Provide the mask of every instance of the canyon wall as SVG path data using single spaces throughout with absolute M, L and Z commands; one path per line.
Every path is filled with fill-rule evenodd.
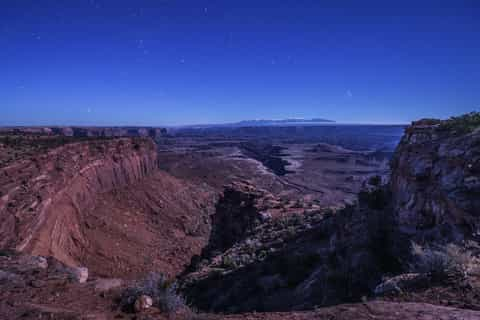
M 392 201 L 397 229 L 398 247 L 406 249 L 404 239 L 413 240 L 420 243 L 427 242 L 443 243 L 448 242 L 457 242 L 469 239 L 480 239 L 480 131 L 461 133 L 456 133 L 451 130 L 442 130 L 441 123 L 437 122 L 419 121 L 408 128 L 398 147 L 392 162 L 391 187 L 393 197 Z
M 0 169 L 1 196 L 0 201 L 0 231 L 3 235 L 0 244 L 1 249 L 11 248 L 34 255 L 53 256 L 69 265 L 76 265 L 84 247 L 88 244 L 88 239 L 84 237 L 83 213 L 94 207 L 97 195 L 130 184 L 147 176 L 157 168 L 157 157 L 156 146 L 152 140 L 146 138 L 101 140 L 67 144 L 43 154 L 36 154 Z

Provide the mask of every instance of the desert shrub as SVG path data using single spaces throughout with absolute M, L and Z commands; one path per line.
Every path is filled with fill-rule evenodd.
M 411 251 L 413 257 L 413 261 L 410 266 L 411 271 L 421 273 L 428 274 L 433 280 L 440 281 L 451 279 L 466 278 L 467 272 L 473 261 L 473 258 L 469 252 L 463 250 L 458 246 L 453 244 L 449 244 L 445 246 L 440 246 L 436 248 L 428 247 L 423 247 L 413 242 Z
M 239 265 L 237 261 L 232 256 L 228 255 L 224 255 L 222 258 L 222 266 L 229 269 L 236 269 Z
M 261 250 L 258 255 L 258 259 L 261 261 L 265 260 L 267 258 L 268 254 L 266 250 Z
M 287 229 L 287 233 L 289 237 L 291 237 L 295 236 L 296 232 L 296 228 L 293 226 L 288 226 Z
M 120 298 L 120 305 L 124 312 L 132 312 L 136 299 L 142 295 L 146 295 L 151 297 L 153 301 L 153 305 L 163 311 L 169 313 L 174 312 L 185 307 L 185 303 L 183 298 L 177 294 L 177 284 L 168 280 L 163 274 L 157 273 L 150 273 L 146 278 L 125 289 Z

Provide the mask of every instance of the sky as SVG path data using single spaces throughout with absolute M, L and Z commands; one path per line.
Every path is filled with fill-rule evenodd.
M 147 125 L 152 126 L 233 122 L 246 119 L 325 118 L 347 123 L 405 123 L 424 117 L 444 118 L 480 109 L 480 1 L 472 0 L 433 1 L 289 0 L 151 0 L 147 1 L 99 0 L 68 1 L 46 0 L 0 0 L 0 125 Z

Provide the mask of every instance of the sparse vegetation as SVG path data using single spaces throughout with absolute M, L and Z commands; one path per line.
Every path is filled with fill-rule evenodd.
M 222 258 L 222 266 L 227 268 L 230 269 L 234 269 L 238 267 L 238 263 L 236 262 L 232 256 L 228 255 L 224 255 Z
M 438 281 L 442 282 L 452 279 L 466 278 L 468 271 L 474 260 L 471 254 L 467 251 L 454 244 L 449 244 L 445 246 L 441 246 L 434 248 L 428 246 L 424 247 L 413 242 L 412 243 L 412 251 L 413 261 L 410 266 L 411 271 L 414 272 L 428 274 L 433 281 Z
M 452 131 L 459 134 L 463 134 L 471 132 L 480 127 L 480 112 L 470 112 L 472 113 L 465 114 L 461 116 L 456 117 L 452 117 L 449 119 L 441 122 L 438 129 L 442 131 L 447 131 L 452 132 Z
M 150 273 L 144 280 L 138 281 L 135 285 L 128 288 L 124 291 L 120 299 L 120 306 L 124 312 L 132 312 L 133 310 L 136 299 L 142 295 L 146 295 L 152 298 L 154 306 L 158 308 L 164 312 L 171 313 L 186 307 L 184 299 L 177 293 L 177 287 L 176 283 L 168 280 L 163 274 L 155 273 Z

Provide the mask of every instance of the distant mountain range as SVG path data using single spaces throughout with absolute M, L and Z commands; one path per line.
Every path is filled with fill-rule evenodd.
M 188 125 L 182 127 L 195 128 L 222 127 L 251 127 L 274 126 L 281 126 L 304 125 L 311 125 L 329 123 L 335 123 L 335 121 L 321 118 L 304 119 L 296 118 L 291 118 L 289 119 L 278 119 L 274 120 L 266 119 L 246 120 L 238 121 L 240 122 L 217 124 Z
M 278 125 L 299 124 L 303 124 L 326 123 L 332 123 L 336 121 L 320 118 L 304 119 L 294 118 L 292 119 L 269 120 L 268 119 L 252 120 L 245 120 L 238 122 L 230 124 L 230 125 L 235 126 L 271 126 Z

